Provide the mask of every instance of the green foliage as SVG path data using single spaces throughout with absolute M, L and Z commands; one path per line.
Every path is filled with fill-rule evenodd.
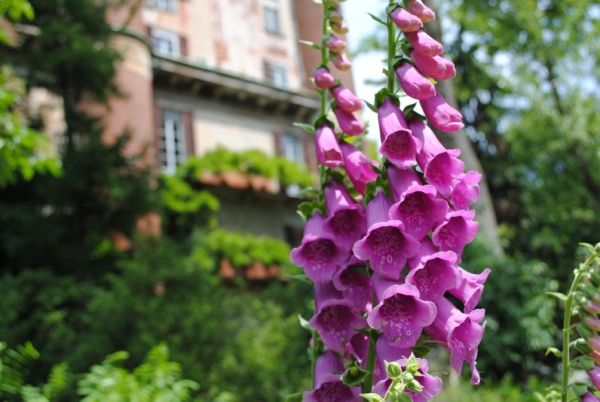
M 22 346 L 18 346 L 16 350 L 8 349 L 6 343 L 0 342 L 0 397 L 4 401 L 10 401 L 16 399 L 21 389 L 25 383 L 27 374 L 29 373 L 28 367 L 34 361 L 39 358 L 39 354 L 31 343 L 27 342 Z
M 447 402 L 538 402 L 545 400 L 540 396 L 546 393 L 547 384 L 541 382 L 535 377 L 530 377 L 524 386 L 514 385 L 511 375 L 507 375 L 500 383 L 486 382 L 476 388 L 465 382 L 444 381 L 444 386 L 441 393 L 434 399 Z
M 313 184 L 315 180 L 314 176 L 303 167 L 282 157 L 269 157 L 260 151 L 256 150 L 251 150 L 239 153 L 233 152 L 223 148 L 217 148 L 216 150 L 208 152 L 199 158 L 190 158 L 179 170 L 179 174 L 183 177 L 189 177 L 197 179 L 201 177 L 204 171 L 209 171 L 216 174 L 224 172 L 240 172 L 246 174 L 251 174 L 265 177 L 278 179 L 283 185 L 288 186 L 293 184 L 297 184 L 302 187 L 308 187 Z

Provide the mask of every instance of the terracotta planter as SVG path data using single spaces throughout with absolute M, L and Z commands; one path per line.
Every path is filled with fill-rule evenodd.
M 250 185 L 252 186 L 253 190 L 257 192 L 261 191 L 265 191 L 268 186 L 268 184 L 269 178 L 257 175 L 250 175 L 249 177 Z
M 229 260 L 225 259 L 220 262 L 219 276 L 223 277 L 221 278 L 231 279 L 235 277 L 236 273 Z
M 130 239 L 122 232 L 118 231 L 109 231 L 108 236 L 113 243 L 115 247 L 118 251 L 126 251 L 132 248 L 132 243 Z
M 201 183 L 210 185 L 214 185 L 216 186 L 221 184 L 223 180 L 220 176 L 216 175 L 213 172 L 206 170 L 204 171 L 203 171 L 202 175 L 199 180 Z
M 276 278 L 280 275 L 281 271 L 281 267 L 276 265 L 271 265 L 268 270 L 269 274 L 269 277 L 274 278 Z
M 222 172 L 221 176 L 224 182 L 228 187 L 236 189 L 244 189 L 248 188 L 250 184 L 249 180 L 247 176 L 241 173 L 237 172 Z
M 256 261 L 246 270 L 246 278 L 250 280 L 266 280 L 269 276 L 268 272 L 264 265 L 260 262 Z

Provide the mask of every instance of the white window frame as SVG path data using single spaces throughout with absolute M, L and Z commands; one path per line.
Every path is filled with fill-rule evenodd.
M 159 54 L 173 57 L 177 57 L 181 56 L 180 49 L 180 38 L 178 34 L 160 29 L 152 28 L 151 31 L 153 51 Z
M 265 29 L 267 33 L 275 35 L 281 35 L 281 30 L 279 10 L 277 6 L 269 5 L 263 5 L 263 13 L 265 24 Z
M 286 66 L 276 63 L 270 62 L 266 62 L 266 69 L 268 69 L 270 73 L 270 77 L 267 75 L 269 82 L 276 86 L 285 87 L 288 85 L 288 71 Z
M 159 151 L 159 158 L 163 173 L 170 175 L 175 174 L 177 166 L 185 162 L 187 158 L 186 136 L 182 113 L 177 111 L 166 109 L 161 110 L 161 121 Z
M 147 6 L 162 11 L 174 13 L 177 12 L 177 5 L 176 7 L 177 0 L 147 0 Z
M 292 162 L 294 162 L 300 165 L 305 165 L 305 159 L 303 145 L 302 140 L 299 136 L 292 134 L 288 133 L 284 133 L 282 141 L 283 154 L 284 158 Z

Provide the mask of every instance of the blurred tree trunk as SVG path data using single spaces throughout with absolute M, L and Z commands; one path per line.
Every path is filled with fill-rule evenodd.
M 448 148 L 461 150 L 460 158 L 465 164 L 465 171 L 474 170 L 480 172 L 483 176 L 480 184 L 480 196 L 474 207 L 477 213 L 477 220 L 480 224 L 480 235 L 497 256 L 503 254 L 503 250 L 500 240 L 498 230 L 498 225 L 493 203 L 488 186 L 486 177 L 481 164 L 478 159 L 471 143 L 465 131 L 461 130 L 457 132 L 449 133 L 440 132 L 436 130 L 436 133 L 443 144 Z M 441 43 L 442 43 L 442 35 L 441 26 L 438 13 L 433 0 L 422 0 L 424 4 L 436 12 L 436 20 L 425 24 L 425 28 L 429 35 Z M 453 80 L 445 80 L 437 83 L 436 87 L 447 103 L 459 111 L 459 109 L 454 91 Z

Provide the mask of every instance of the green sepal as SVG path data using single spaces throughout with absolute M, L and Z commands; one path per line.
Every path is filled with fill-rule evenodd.
M 414 354 L 416 358 L 424 358 L 431 352 L 431 348 L 430 348 L 426 346 L 417 346 L 412 348 L 411 349 Z
M 313 329 L 310 325 L 308 320 L 304 319 L 299 313 L 298 317 L 300 324 L 301 327 L 311 332 L 313 331 Z
M 373 104 L 365 100 L 363 100 L 367 106 L 372 112 L 377 113 L 378 110 L 377 109 Z
M 392 13 L 397 7 L 400 7 L 400 4 L 396 3 L 390 3 L 386 8 L 386 14 L 388 15 Z
M 303 123 L 294 122 L 293 125 L 297 127 L 301 128 L 307 132 L 313 134 L 316 132 L 316 129 L 314 125 Z
M 314 215 L 315 211 L 320 211 L 324 217 L 326 215 L 325 210 L 325 206 L 324 201 L 320 201 L 314 200 L 316 201 L 306 201 L 298 205 L 298 214 L 306 221 Z
M 335 127 L 334 123 L 329 120 L 328 120 L 326 116 L 321 116 L 316 120 L 315 125 L 316 128 L 320 127 L 324 124 L 328 125 L 330 128 L 334 129 Z
M 348 386 L 353 387 L 359 386 L 369 373 L 366 371 L 361 369 L 357 364 L 358 363 L 354 363 L 343 373 L 341 378 L 343 383 Z
M 585 383 L 580 382 L 576 382 L 570 385 L 573 391 L 576 395 L 581 396 L 588 392 L 588 385 Z
M 577 332 L 584 338 L 591 338 L 597 333 L 591 329 L 584 324 L 578 324 L 576 328 Z
M 395 391 L 392 393 L 392 397 L 391 401 L 394 402 L 412 402 L 412 400 L 408 394 L 402 391 Z
M 375 393 L 368 393 L 366 394 L 360 394 L 360 396 L 368 402 L 382 402 L 384 401 L 382 397 L 379 395 Z
M 584 356 L 580 356 L 573 361 L 575 361 L 581 366 L 583 370 L 587 371 L 591 370 L 596 366 L 596 362 L 595 361 L 592 357 L 586 355 Z
M 593 352 L 593 348 L 582 338 L 579 338 L 572 342 L 571 344 L 576 350 L 585 355 L 587 355 Z

